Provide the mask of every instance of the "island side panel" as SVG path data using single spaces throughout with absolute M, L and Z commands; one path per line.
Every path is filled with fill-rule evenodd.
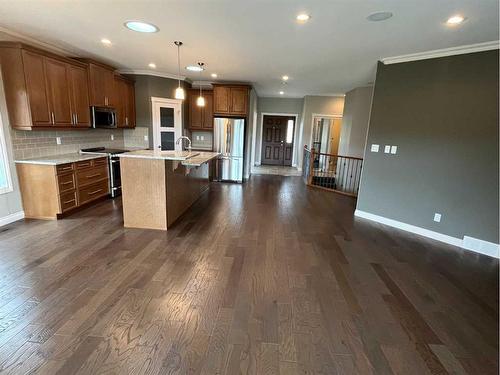
M 165 161 L 139 158 L 121 158 L 120 163 L 122 190 L 122 195 L 124 222 L 124 227 L 167 230 L 167 219 Z
M 176 161 L 166 161 L 167 200 L 167 216 L 168 226 L 172 225 L 201 195 L 209 186 L 209 167 L 207 162 L 198 167 L 189 168 Z

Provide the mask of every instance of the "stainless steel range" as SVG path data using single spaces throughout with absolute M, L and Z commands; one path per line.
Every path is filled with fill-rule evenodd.
M 115 149 L 110 149 L 103 147 L 98 147 L 94 148 L 82 149 L 81 148 L 80 153 L 85 154 L 99 154 L 108 156 L 108 161 L 110 178 L 109 179 L 110 183 L 109 190 L 111 197 L 115 197 L 121 195 L 121 184 L 120 165 L 120 161 L 117 155 L 121 153 L 127 152 L 129 150 Z

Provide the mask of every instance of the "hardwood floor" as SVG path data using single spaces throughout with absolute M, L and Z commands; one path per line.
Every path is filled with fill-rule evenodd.
M 169 232 L 123 228 L 120 200 L 106 201 L 60 221 L 26 221 L 0 228 L 0 373 L 10 374 L 324 374 L 498 374 L 498 261 L 353 217 L 354 199 L 304 186 L 300 178 L 262 175 L 243 185 L 215 184 Z

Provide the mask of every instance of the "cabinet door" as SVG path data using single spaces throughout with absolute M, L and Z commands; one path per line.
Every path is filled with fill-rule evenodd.
M 226 87 L 219 86 L 215 86 L 213 93 L 214 97 L 214 108 L 213 106 L 214 113 L 226 114 L 230 112 L 230 88 Z
M 125 127 L 126 125 L 125 116 L 126 118 L 126 110 L 125 105 L 126 97 L 125 99 L 127 89 L 126 88 L 126 84 L 124 80 L 119 77 L 114 77 L 114 86 L 112 98 L 111 102 L 113 103 L 113 107 L 116 109 L 117 127 Z
M 135 105 L 135 86 L 134 82 L 126 82 L 125 101 L 125 123 L 127 127 L 131 128 L 135 128 L 136 124 Z
M 65 63 L 51 58 L 44 58 L 45 62 L 45 68 L 47 84 L 49 96 L 49 105 L 54 126 L 73 126 L 69 84 L 67 68 L 69 66 Z
M 32 121 L 33 126 L 50 126 L 52 124 L 49 106 L 48 92 L 46 84 L 43 57 L 37 54 L 25 51 L 23 51 L 22 54 L 24 68 L 24 72 L 26 83 Z
M 205 106 L 203 109 L 203 128 L 205 129 L 209 129 L 209 130 L 213 129 L 213 96 L 210 92 L 210 94 L 206 94 L 205 99 Z
M 230 88 L 230 93 L 231 101 L 230 112 L 233 114 L 247 115 L 248 90 L 245 88 L 236 88 L 232 87 L 234 88 Z
M 71 106 L 73 114 L 74 125 L 80 127 L 90 127 L 90 112 L 88 92 L 88 80 L 87 69 L 77 66 L 69 65 L 68 70 L 69 80 L 70 86 Z
M 199 91 L 192 91 L 189 95 L 189 129 L 201 129 L 203 126 L 203 116 L 202 107 L 200 107 L 195 103 L 199 95 Z
M 114 75 L 112 71 L 101 66 L 90 63 L 89 66 L 90 88 L 90 104 L 94 106 L 111 106 L 113 100 L 114 80 Z

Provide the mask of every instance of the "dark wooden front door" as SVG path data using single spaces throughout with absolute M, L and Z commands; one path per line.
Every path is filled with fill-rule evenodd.
M 269 116 L 265 115 L 263 119 L 262 153 L 261 164 L 268 165 L 273 165 L 292 166 L 294 122 L 295 118 L 293 117 L 281 116 Z M 289 126 L 289 121 L 291 122 Z

